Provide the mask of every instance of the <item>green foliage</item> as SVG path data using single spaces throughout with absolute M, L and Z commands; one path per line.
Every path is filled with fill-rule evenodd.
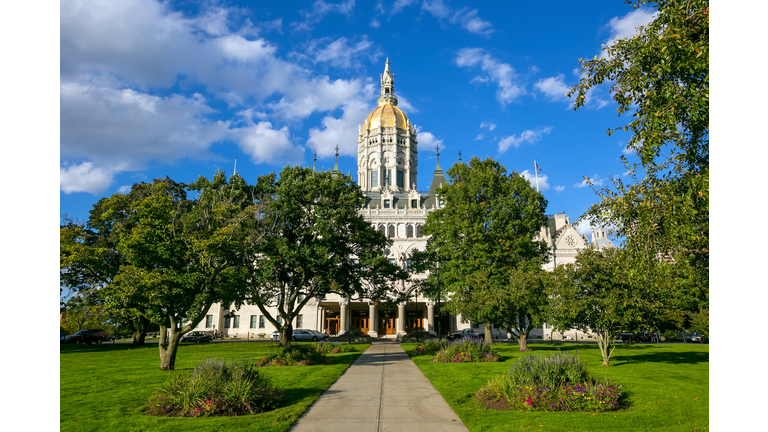
M 624 407 L 626 398 L 622 386 L 608 382 L 602 383 L 591 380 L 582 383 L 562 384 L 551 386 L 540 384 L 516 386 L 512 385 L 507 375 L 499 375 L 489 381 L 489 385 L 476 393 L 476 398 L 483 402 L 489 399 L 497 401 L 503 398 L 507 403 L 510 409 L 521 411 L 568 411 L 602 412 L 617 410 Z
M 327 364 L 329 361 L 323 350 L 311 345 L 291 345 L 286 347 L 279 347 L 276 352 L 268 355 L 263 358 L 258 362 L 257 366 L 285 366 L 312 365 Z
M 316 350 L 324 354 L 350 352 L 354 352 L 357 350 L 353 344 L 336 342 L 318 342 L 313 345 Z
M 218 415 L 238 415 L 259 413 L 276 408 L 282 399 L 283 390 L 274 386 L 267 377 L 259 373 L 257 365 L 243 358 L 235 361 L 228 361 L 210 358 L 204 359 L 189 373 L 185 372 L 172 373 L 166 383 L 148 398 L 148 413 L 152 415 L 167 416 L 196 417 Z
M 437 297 L 435 292 L 438 261 L 441 289 L 450 299 L 448 309 L 474 322 L 488 322 L 498 324 L 509 320 L 510 316 L 498 314 L 498 304 L 489 304 L 488 300 L 500 297 L 502 292 L 510 288 L 510 278 L 513 271 L 524 263 L 543 264 L 548 254 L 545 243 L 533 240 L 546 222 L 545 211 L 547 202 L 541 194 L 531 187 L 530 183 L 516 172 L 508 174 L 503 166 L 490 158 L 485 160 L 473 157 L 468 164 L 456 163 L 448 171 L 450 182 L 437 190 L 437 195 L 444 203 L 444 207 L 430 213 L 424 227 L 424 234 L 429 235 L 426 253 L 414 253 L 414 271 L 431 270 L 428 279 L 422 283 L 422 291 L 429 297 Z M 503 297 L 513 302 L 520 298 L 514 294 Z M 509 306 L 517 312 L 532 313 L 517 308 L 520 304 Z
M 257 305 L 270 322 L 281 331 L 281 344 L 290 345 L 291 323 L 308 301 L 333 293 L 346 297 L 356 294 L 369 299 L 384 298 L 393 281 L 407 277 L 397 266 L 389 264 L 383 252 L 389 242 L 383 234 L 374 230 L 357 212 L 366 199 L 350 176 L 328 172 L 314 172 L 311 168 L 285 167 L 277 181 L 274 177 L 262 181 L 265 196 L 261 219 L 270 221 L 270 235 L 253 247 L 247 247 L 239 262 L 247 272 L 248 294 L 236 302 L 236 307 L 246 301 Z M 276 317 L 267 307 L 276 307 Z M 277 322 L 278 316 L 282 318 L 282 325 Z
M 516 360 L 510 368 L 508 375 L 510 386 L 529 386 L 541 384 L 552 387 L 564 384 L 586 383 L 591 379 L 585 359 L 576 352 L 572 354 L 565 352 L 560 352 L 551 354 L 531 355 Z
M 432 361 L 444 363 L 448 362 L 455 363 L 484 362 L 494 362 L 500 359 L 494 352 L 489 344 L 474 338 L 457 339 L 447 344 L 438 351 L 433 358 Z
M 619 115 L 631 113 L 631 121 L 608 131 L 609 135 L 620 129 L 632 132 L 626 148 L 636 150 L 641 165 L 631 165 L 622 157 L 632 180 L 629 184 L 613 178 L 612 185 L 596 190 L 601 201 L 591 206 L 584 216 L 593 223 L 612 226 L 618 235 L 625 238 L 622 245 L 627 252 L 624 262 L 631 280 L 638 289 L 654 290 L 663 297 L 668 312 L 659 315 L 661 327 L 675 325 L 690 327 L 693 315 L 708 307 L 709 257 L 709 2 L 705 0 L 660 0 L 636 2 L 635 7 L 650 3 L 656 6 L 658 14 L 655 20 L 640 30 L 638 35 L 629 39 L 620 39 L 603 49 L 604 57 L 580 61 L 584 77 L 568 94 L 576 96 L 576 110 L 585 103 L 587 93 L 592 87 L 610 82 L 613 99 L 619 106 Z

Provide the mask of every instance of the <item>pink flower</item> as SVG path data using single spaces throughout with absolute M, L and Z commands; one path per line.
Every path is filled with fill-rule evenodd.
M 528 406 L 533 407 L 533 402 L 531 397 L 528 397 L 525 401 L 525 402 Z

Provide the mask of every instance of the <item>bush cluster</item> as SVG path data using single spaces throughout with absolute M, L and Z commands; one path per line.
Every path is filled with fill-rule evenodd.
M 348 343 L 330 342 L 318 342 L 313 345 L 315 349 L 324 354 L 334 353 L 355 352 L 356 348 L 352 345 Z
M 608 411 L 620 408 L 623 395 L 622 386 L 608 382 L 601 383 L 591 379 L 585 360 L 575 354 L 554 353 L 556 354 L 539 356 L 533 355 L 518 359 L 506 374 L 498 375 L 490 380 L 487 386 L 477 393 L 477 398 L 496 400 L 505 399 L 511 409 L 545 411 L 584 411 L 597 412 Z
M 172 372 L 168 380 L 148 398 L 148 415 L 192 417 L 253 414 L 271 410 L 278 406 L 283 396 L 283 390 L 272 385 L 268 377 L 260 374 L 255 363 L 244 358 L 234 361 L 210 358 L 202 360 L 191 372 Z
M 448 343 L 437 352 L 431 361 L 436 362 L 450 362 L 455 363 L 462 362 L 494 362 L 500 359 L 493 351 L 490 345 L 483 341 L 472 338 L 456 339 Z
M 421 342 L 416 348 L 411 351 L 411 356 L 415 356 L 424 354 L 426 352 L 436 352 L 446 347 L 450 341 L 433 338 Z
M 256 365 L 259 367 L 274 366 L 289 366 L 326 364 L 329 360 L 323 351 L 315 346 L 307 345 L 292 345 L 289 347 L 279 347 L 276 352 L 268 355 L 260 360 Z

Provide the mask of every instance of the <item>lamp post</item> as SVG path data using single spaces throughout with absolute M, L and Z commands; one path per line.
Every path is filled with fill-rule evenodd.
M 439 280 L 440 272 L 440 260 L 438 256 L 437 267 L 437 290 L 438 294 L 437 305 L 437 318 L 438 340 L 441 340 L 441 325 L 440 304 L 440 299 L 441 301 L 440 292 L 440 278 Z

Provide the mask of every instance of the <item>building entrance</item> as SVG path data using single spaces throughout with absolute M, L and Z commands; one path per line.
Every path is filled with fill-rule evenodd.
M 326 318 L 325 333 L 330 335 L 339 333 L 339 318 Z
M 369 331 L 369 319 L 367 318 L 354 318 L 353 316 L 352 321 L 352 325 L 359 328 L 362 333 L 365 334 Z
M 393 335 L 397 333 L 396 318 L 381 318 L 380 320 L 379 329 L 378 333 L 380 334 Z
M 416 329 L 417 328 L 424 328 L 424 319 L 422 318 L 407 318 L 406 323 L 406 331 L 409 332 Z

